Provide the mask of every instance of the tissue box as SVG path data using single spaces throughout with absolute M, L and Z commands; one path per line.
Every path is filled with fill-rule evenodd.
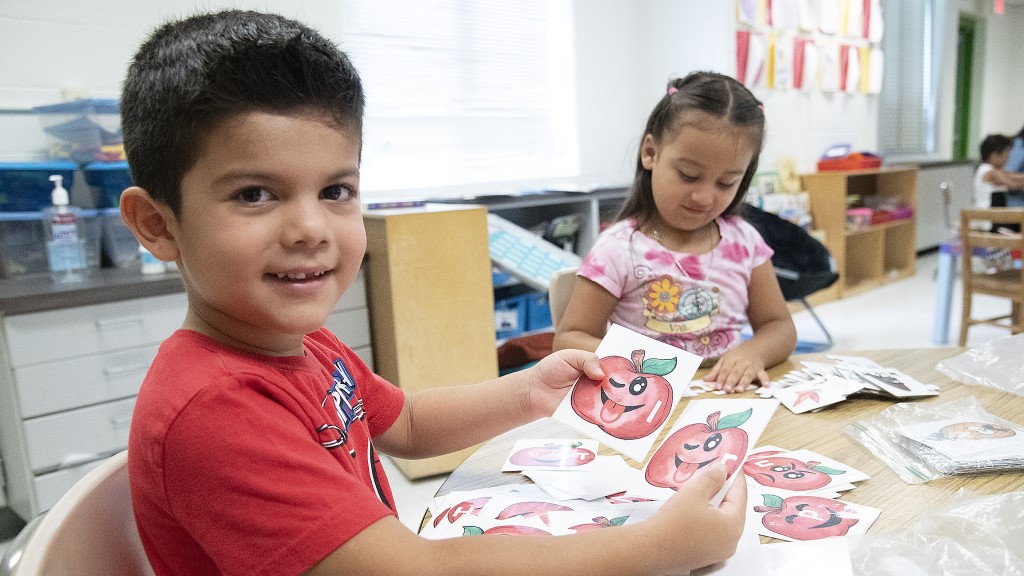
M 44 131 L 50 139 L 50 157 L 55 158 L 69 158 L 80 164 L 98 160 L 120 160 L 124 159 L 122 133 L 120 124 L 119 103 L 117 99 L 80 99 L 73 101 L 33 108 L 39 117 Z
M 0 212 L 23 212 L 38 211 L 51 204 L 51 192 L 54 186 L 49 180 L 49 176 L 56 174 L 63 176 L 63 186 L 70 190 L 72 186 L 77 164 L 69 161 L 57 161 L 53 162 L 0 162 Z

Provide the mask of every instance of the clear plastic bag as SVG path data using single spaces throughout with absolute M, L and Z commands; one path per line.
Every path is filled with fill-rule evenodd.
M 958 355 L 940 361 L 935 367 L 938 371 L 955 380 L 968 384 L 985 385 L 1018 395 L 1024 396 L 1024 333 L 992 339 L 977 347 L 972 348 Z
M 855 422 L 844 428 L 844 432 L 862 445 L 887 465 L 896 475 L 909 484 L 924 483 L 947 475 L 999 472 L 1024 468 L 1024 428 L 990 414 L 971 396 L 942 404 L 905 402 L 890 407 L 873 417 Z
M 977 496 L 961 490 L 950 507 L 924 516 L 908 529 L 850 537 L 850 551 L 854 574 L 861 576 L 928 576 L 979 575 L 1024 576 L 1024 506 L 1024 492 Z

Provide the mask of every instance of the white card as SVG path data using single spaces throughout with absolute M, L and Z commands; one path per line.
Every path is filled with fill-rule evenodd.
M 665 499 L 669 498 L 679 486 L 690 480 L 702 468 L 717 461 L 726 465 L 728 478 L 720 492 L 711 501 L 712 506 L 719 504 L 735 479 L 749 451 L 763 432 L 779 403 L 775 400 L 759 399 L 700 399 L 690 401 L 644 469 L 644 477 L 627 494 L 637 496 Z
M 617 325 L 612 324 L 596 350 L 606 377 L 599 382 L 583 376 L 574 385 L 555 411 L 552 417 L 640 463 L 644 460 L 681 397 L 691 395 L 688 387 L 703 358 Z
M 527 439 L 517 441 L 503 466 L 501 471 L 549 470 L 583 469 L 593 464 L 597 456 L 599 444 L 595 439 Z
M 785 497 L 769 492 L 748 491 L 748 503 L 747 518 L 748 524 L 757 525 L 759 534 L 788 541 L 805 541 L 832 537 L 864 534 L 880 514 L 881 510 L 857 504 L 811 495 L 802 495 Z
M 623 491 L 633 485 L 640 471 L 630 466 L 620 456 L 601 456 L 588 467 L 577 470 L 562 470 L 552 471 L 530 470 L 523 472 L 546 492 L 561 500 L 567 499 L 558 496 L 566 494 L 571 498 L 593 500 Z

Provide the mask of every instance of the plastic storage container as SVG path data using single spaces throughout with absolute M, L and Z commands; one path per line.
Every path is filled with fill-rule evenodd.
M 119 103 L 117 99 L 80 99 L 62 103 L 35 107 L 44 131 L 50 139 L 50 157 L 55 158 L 68 158 L 80 163 L 95 161 L 116 161 L 124 159 L 122 133 L 120 124 Z
M 69 161 L 55 161 L 53 162 L 0 162 L 0 212 L 32 212 L 39 211 L 51 204 L 51 193 L 53 186 L 48 177 L 57 173 L 63 177 L 64 187 L 71 189 L 77 164 Z
M 527 315 L 526 330 L 530 331 L 543 330 L 552 326 L 552 319 L 547 292 L 535 292 L 524 297 L 527 301 Z
M 33 212 L 0 212 L 0 276 L 7 278 L 36 273 L 48 273 L 47 249 L 43 215 L 41 211 Z M 81 219 L 79 226 L 85 240 L 85 250 L 88 270 L 99 268 L 101 261 L 101 226 L 97 210 L 80 210 L 78 215 Z
M 137 268 L 139 264 L 139 242 L 129 228 L 124 224 L 118 208 L 106 208 L 99 210 L 99 218 L 101 222 L 102 236 L 102 250 L 104 261 L 117 268 Z
M 526 331 L 527 321 L 528 295 L 522 295 L 505 298 L 495 302 L 495 327 L 497 340 L 506 339 L 515 337 Z
M 91 162 L 83 167 L 84 176 L 87 183 L 97 188 L 96 203 L 97 208 L 118 208 L 120 196 L 123 190 L 133 185 L 133 182 L 127 161 L 119 162 Z

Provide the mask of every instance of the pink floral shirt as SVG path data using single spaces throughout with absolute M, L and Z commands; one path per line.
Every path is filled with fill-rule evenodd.
M 717 358 L 730 348 L 739 344 L 740 331 L 747 319 L 748 289 L 753 269 L 769 260 L 774 252 L 751 225 L 738 216 L 716 218 L 721 237 L 719 244 L 708 254 L 675 253 L 637 230 L 635 218 L 614 223 L 601 234 L 581 265 L 577 275 L 594 281 L 620 300 L 608 321 L 707 358 Z

